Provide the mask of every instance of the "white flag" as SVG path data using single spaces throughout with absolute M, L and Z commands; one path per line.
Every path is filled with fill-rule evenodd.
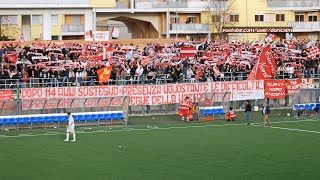
M 121 31 L 117 28 L 113 27 L 112 30 L 112 38 L 116 38 L 115 39 L 119 38 L 120 32 Z
M 24 43 L 25 42 L 24 35 L 22 33 L 20 36 L 19 34 L 19 39 L 20 43 Z

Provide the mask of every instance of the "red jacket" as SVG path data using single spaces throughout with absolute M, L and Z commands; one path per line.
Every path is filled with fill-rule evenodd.
M 184 100 L 183 99 L 180 103 L 180 110 L 189 110 L 189 106 L 190 107 L 188 103 L 188 101 Z

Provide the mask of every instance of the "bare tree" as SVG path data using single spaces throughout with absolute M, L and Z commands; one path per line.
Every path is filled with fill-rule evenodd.
M 220 40 L 224 39 L 223 28 L 227 26 L 229 26 L 233 24 L 234 23 L 230 21 L 230 16 L 235 9 L 235 0 L 208 0 L 208 2 L 205 8 L 206 8 L 209 13 L 208 17 L 208 21 L 209 27 L 213 27 L 214 31 L 215 32 L 216 32 L 218 36 L 217 36 Z
M 18 37 L 14 37 L 18 35 L 20 31 L 21 31 L 19 27 L 10 23 L 10 18 L 7 16 L 0 16 L 0 41 L 7 40 L 12 40 L 17 38 Z

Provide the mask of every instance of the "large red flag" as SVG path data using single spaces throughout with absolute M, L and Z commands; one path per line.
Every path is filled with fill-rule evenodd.
M 97 69 L 97 74 L 99 81 L 100 84 L 103 84 L 103 82 L 108 82 L 111 74 L 112 68 L 112 66 L 107 66 L 103 68 L 102 68 L 98 70 Z
M 274 79 L 276 75 L 277 69 L 275 60 L 272 54 L 270 49 L 270 45 L 267 45 L 263 50 L 259 58 L 257 63 L 255 65 L 248 78 L 248 80 L 252 80 L 256 79 L 257 80 L 270 79 Z

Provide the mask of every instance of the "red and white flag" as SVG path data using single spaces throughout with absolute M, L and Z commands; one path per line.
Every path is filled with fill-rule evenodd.
M 86 31 L 84 37 L 86 41 L 94 40 L 93 39 L 93 35 L 92 30 L 88 30 L 90 31 Z
M 316 56 L 320 53 L 319 49 L 315 46 L 312 46 L 309 50 L 308 54 L 308 58 L 312 59 L 316 58 Z
M 20 43 L 24 43 L 25 42 L 24 35 L 22 34 L 20 35 L 19 36 L 19 41 Z
M 152 58 L 148 56 L 149 57 L 144 58 L 141 62 L 141 65 L 145 66 L 146 65 L 147 65 L 152 62 Z
M 271 43 L 277 39 L 277 36 L 276 36 L 272 34 L 267 34 L 266 39 L 265 37 L 265 41 Z
M 112 38 L 117 39 L 118 39 L 120 34 L 120 30 L 118 28 L 114 27 L 112 29 Z
M 274 58 L 270 49 L 270 44 L 263 49 L 263 50 L 258 60 L 258 61 L 253 68 L 247 80 L 255 80 L 274 79 L 277 71 L 276 62 Z

